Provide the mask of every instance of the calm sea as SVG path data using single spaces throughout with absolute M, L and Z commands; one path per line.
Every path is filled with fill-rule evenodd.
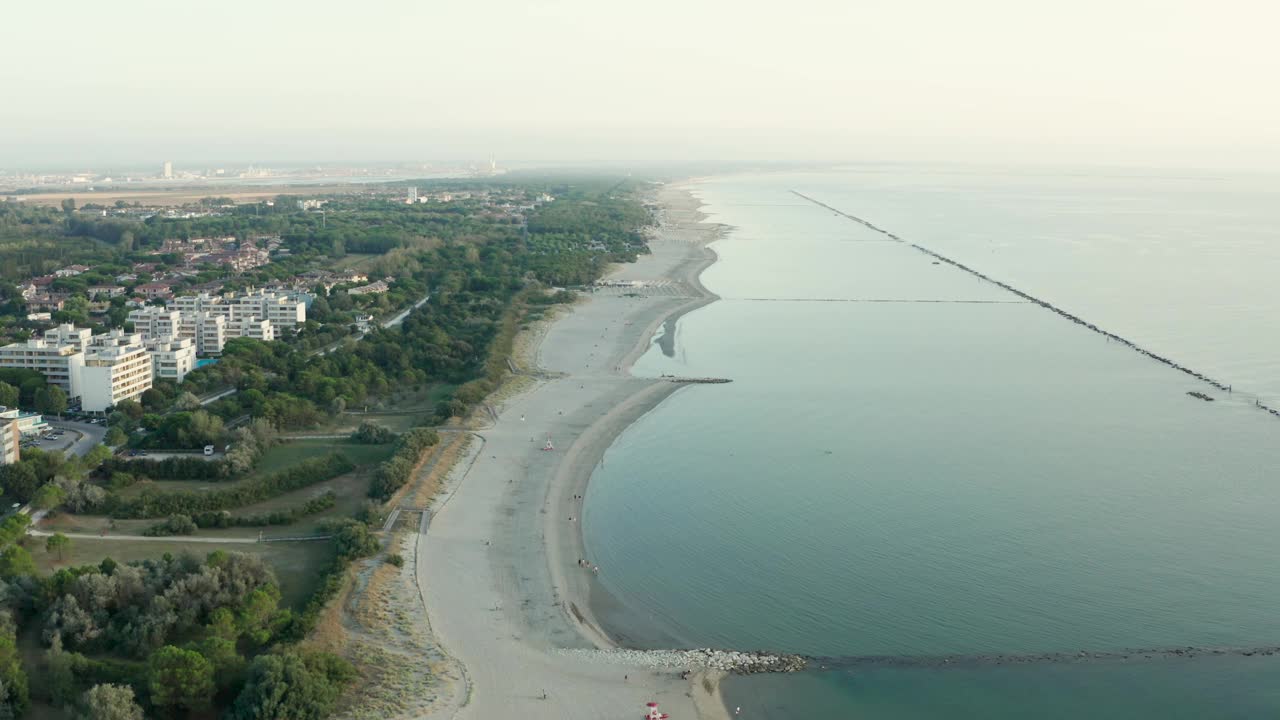
M 725 177 L 697 186 L 713 219 L 735 227 L 702 280 L 723 299 L 682 319 L 673 358 L 651 348 L 636 372 L 730 377 L 733 384 L 684 389 L 624 433 L 595 473 L 583 515 L 587 544 L 604 582 L 632 616 L 692 645 L 768 649 L 836 657 L 1073 652 L 1176 646 L 1254 647 L 1280 644 L 1280 420 L 1254 408 L 1255 397 L 1280 406 L 1280 180 L 1202 174 L 1021 172 L 881 167 L 819 173 Z M 1228 656 L 1177 660 L 834 670 L 797 676 L 732 679 L 726 689 L 746 718 L 1260 717 L 1280 714 L 1280 659 Z M 794 189 L 939 252 L 1235 387 L 1223 394 L 1004 291 L 793 195 Z M 1215 403 L 1189 397 L 1191 389 L 1210 394 Z

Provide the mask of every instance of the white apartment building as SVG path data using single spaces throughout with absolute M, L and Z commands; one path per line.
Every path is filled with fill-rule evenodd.
M 250 313 L 255 317 L 269 320 L 274 327 L 281 331 L 294 331 L 306 321 L 306 306 L 304 302 L 271 292 L 261 291 L 237 297 L 235 301 L 242 311 Z
M 227 324 L 228 334 L 232 337 L 246 337 L 268 342 L 276 339 L 275 328 L 270 320 L 254 318 L 241 318 Z
M 72 324 L 62 324 L 57 327 L 44 332 L 44 338 L 47 343 L 59 345 L 72 345 L 82 352 L 87 348 L 93 333 L 89 328 L 77 328 Z
M 46 333 L 46 339 L 33 338 L 21 343 L 13 343 L 0 348 L 0 368 L 16 368 L 33 370 L 44 375 L 48 382 L 61 388 L 70 399 L 81 396 L 81 373 L 85 359 L 83 348 L 78 341 L 74 344 L 60 341 L 53 330 Z
M 223 316 L 201 311 L 189 314 L 181 312 L 178 330 L 175 337 L 192 339 L 195 344 L 197 354 L 204 356 L 219 355 L 223 352 L 226 339 L 234 336 L 229 334 L 227 330 L 227 319 Z
M 196 352 L 196 342 L 190 338 L 163 337 L 146 341 L 146 350 L 152 361 L 153 382 L 158 379 L 166 379 L 179 383 L 195 368 Z
M 81 371 L 81 408 L 88 412 L 103 412 L 123 400 L 136 398 L 152 386 L 152 362 L 140 334 L 114 330 L 106 334 L 93 337 L 90 346 L 84 353 L 84 365 Z
M 306 321 L 306 303 L 278 293 L 266 291 L 255 291 L 225 298 L 204 293 L 177 297 L 167 303 L 167 308 L 177 310 L 185 314 L 204 312 L 220 315 L 233 322 L 244 319 L 263 319 L 271 321 L 272 325 L 282 331 L 296 329 Z
M 17 420 L 0 419 L 0 464 L 10 464 L 18 462 L 20 455 L 21 432 L 19 430 Z
M 153 306 L 148 306 L 131 311 L 127 317 L 134 326 L 134 331 L 141 334 L 144 340 L 148 340 L 179 335 L 182 315 L 179 311 Z

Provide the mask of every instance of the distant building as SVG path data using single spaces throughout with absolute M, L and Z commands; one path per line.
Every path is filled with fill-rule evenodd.
M 349 295 L 379 294 L 387 292 L 390 288 L 386 280 L 380 280 L 375 282 L 348 290 Z
M 126 292 L 126 288 L 118 285 L 95 285 L 90 287 L 86 290 L 91 297 L 99 296 L 114 297 L 122 295 Z
M 406 203 L 412 204 L 417 202 L 418 198 L 417 188 L 416 186 L 408 187 L 407 192 Z
M 139 285 L 135 288 L 135 292 L 142 295 L 148 299 L 166 298 L 172 295 L 172 288 L 171 284 L 164 282 L 153 282 Z
M 173 170 L 171 161 L 164 161 L 163 166 L 162 174 L 163 178 L 169 179 L 173 177 Z

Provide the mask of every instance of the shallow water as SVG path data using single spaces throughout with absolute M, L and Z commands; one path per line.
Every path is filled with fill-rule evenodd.
M 1280 422 L 1253 408 L 1253 393 L 1280 400 L 1275 333 L 1267 332 L 1280 302 L 1264 279 L 1280 262 L 1258 193 L 1210 179 L 1072 178 L 903 173 L 896 171 L 726 177 L 698 187 L 714 219 L 737 227 L 702 280 L 724 299 L 681 319 L 674 358 L 651 350 L 636 371 L 734 378 L 733 384 L 684 389 L 623 434 L 595 473 L 582 518 L 587 545 L 607 587 L 632 613 L 692 645 L 759 648 L 832 656 L 1047 652 L 1179 645 L 1250 646 L 1280 643 L 1280 619 L 1271 602 L 1280 590 L 1277 466 Z M 727 687 L 748 717 L 986 717 L 1147 716 L 1250 717 L 1280 709 L 1280 698 L 1258 679 L 1276 670 L 1274 659 L 1208 658 L 1191 661 L 920 670 L 882 669 L 734 681 Z M 792 195 L 793 188 L 949 256 L 1234 385 L 1240 392 L 1223 394 L 1012 295 Z M 1234 279 L 1219 293 L 1185 288 L 1225 273 Z M 1219 188 L 1212 208 L 1191 188 Z M 1218 229 L 1211 239 L 1193 231 L 1198 222 Z M 1189 389 L 1211 394 L 1212 404 L 1186 396 Z

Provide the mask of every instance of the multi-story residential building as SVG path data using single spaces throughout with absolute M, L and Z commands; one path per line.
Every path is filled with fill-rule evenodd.
M 21 433 L 18 428 L 18 420 L 10 419 L 0 419 L 0 464 L 10 464 L 18 462 L 20 458 L 20 451 Z
M 196 342 L 190 338 L 179 338 L 170 336 L 146 340 L 146 349 L 152 360 L 153 381 L 163 379 L 179 383 L 194 369 L 196 357 Z
M 55 328 L 48 330 L 43 334 L 46 342 L 53 344 L 74 345 L 79 351 L 84 351 L 88 346 L 92 337 L 92 331 L 87 328 L 78 328 L 73 324 L 61 324 Z
M 270 320 L 249 317 L 245 317 L 233 321 L 227 324 L 228 334 L 232 337 L 246 337 L 267 342 L 276 340 L 275 328 Z
M 93 337 L 90 346 L 84 353 L 84 364 L 81 370 L 81 408 L 88 412 L 102 412 L 127 399 L 135 399 L 152 386 L 152 360 L 147 351 L 140 334 L 114 330 L 106 334 Z
M 128 321 L 134 325 L 134 330 L 142 335 L 145 340 L 160 338 L 180 335 L 180 328 L 182 320 L 182 315 L 179 311 L 153 306 L 148 306 L 131 311 L 128 316 Z
M 233 298 L 241 313 L 253 317 L 269 320 L 274 327 L 280 330 L 293 331 L 306 322 L 306 305 L 302 301 L 274 293 L 258 291 Z
M 81 396 L 81 373 L 84 363 L 83 349 L 80 345 L 62 341 L 55 335 L 52 340 L 33 338 L 21 343 L 13 343 L 0 348 L 0 367 L 34 370 L 44 375 L 48 382 L 61 388 L 70 399 Z M 50 330 L 46 337 L 56 332 Z
M 176 310 L 185 314 L 193 314 L 204 311 L 211 312 L 217 312 L 217 310 L 226 309 L 228 316 L 230 311 L 219 297 L 202 292 L 197 294 L 178 296 L 166 302 L 166 309 Z
M 202 311 L 193 313 L 181 313 L 177 337 L 192 339 L 195 343 L 197 353 L 203 356 L 218 355 L 222 353 L 226 340 L 229 335 L 227 329 L 227 320 L 224 316 Z

